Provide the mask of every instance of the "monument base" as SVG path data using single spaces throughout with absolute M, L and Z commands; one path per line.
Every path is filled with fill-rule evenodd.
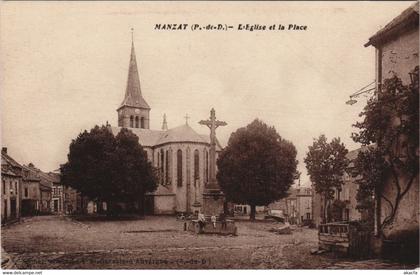
M 206 189 L 204 193 L 203 194 L 203 205 L 201 211 L 204 215 L 209 216 L 214 216 L 218 217 L 220 214 L 224 212 L 223 206 L 224 204 L 224 195 L 220 190 L 216 189 Z
M 201 230 L 199 225 L 198 220 L 192 220 L 188 222 L 187 229 L 188 231 L 193 232 L 197 234 L 209 234 L 230 235 L 237 236 L 237 228 L 235 224 L 234 220 L 226 219 L 226 224 L 224 225 L 219 221 L 217 221 L 215 226 L 210 222 L 206 222 L 203 228 Z

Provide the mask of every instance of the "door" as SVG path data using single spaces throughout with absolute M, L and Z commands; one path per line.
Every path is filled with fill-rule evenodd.
M 54 212 L 58 212 L 58 200 L 54 200 L 53 210 Z
M 16 218 L 16 199 L 11 199 L 10 204 L 11 202 L 11 218 Z

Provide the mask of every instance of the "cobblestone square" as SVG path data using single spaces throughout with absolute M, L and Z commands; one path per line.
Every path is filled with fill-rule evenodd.
M 148 216 L 143 220 L 113 221 L 77 221 L 69 217 L 59 216 L 40 216 L 25 219 L 19 223 L 2 228 L 2 246 L 18 269 L 241 269 L 246 268 L 259 269 L 264 268 L 287 269 L 316 269 L 320 268 L 337 269 L 407 269 L 413 267 L 383 262 L 378 260 L 358 261 L 335 257 L 331 254 L 311 255 L 310 250 L 317 247 L 317 233 L 316 229 L 298 228 L 289 235 L 278 235 L 268 231 L 276 224 L 271 222 L 261 222 L 237 221 L 238 236 L 196 235 L 190 232 L 183 231 L 183 221 L 178 221 L 173 217 Z

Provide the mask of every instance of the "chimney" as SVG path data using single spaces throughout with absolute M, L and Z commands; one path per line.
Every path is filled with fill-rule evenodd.
M 7 147 L 2 147 L 2 152 L 3 154 L 7 154 Z

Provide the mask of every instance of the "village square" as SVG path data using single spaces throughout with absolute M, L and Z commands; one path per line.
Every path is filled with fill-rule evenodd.
M 309 64 L 302 56 L 318 55 L 324 60 L 326 52 L 315 45 L 312 53 L 300 40 L 311 31 L 310 23 L 288 25 L 302 36 L 287 36 L 294 44 L 281 49 L 296 56 L 282 56 L 289 67 L 276 71 L 275 67 L 263 67 L 278 62 L 269 54 L 247 55 L 239 49 L 237 64 L 229 66 L 234 50 L 216 43 L 206 46 L 204 53 L 198 48 L 215 39 L 230 41 L 224 33 L 208 38 L 209 33 L 193 38 L 186 33 L 180 36 L 188 46 L 169 46 L 176 32 L 164 32 L 173 25 L 149 21 L 150 32 L 129 26 L 115 48 L 127 50 L 121 53 L 100 49 L 101 45 L 82 45 L 87 51 L 73 57 L 66 54 L 82 40 L 84 25 L 65 17 L 79 30 L 65 33 L 72 38 L 64 48 L 48 55 L 28 51 L 33 40 L 48 48 L 50 42 L 58 43 L 64 35 L 43 25 L 49 22 L 36 17 L 45 32 L 52 31 L 56 40 L 47 42 L 39 32 L 24 39 L 23 55 L 34 60 L 45 59 L 58 67 L 43 78 L 35 75 L 50 66 L 23 61 L 28 72 L 13 71 L 20 55 L 15 56 L 14 37 L 8 45 L 3 35 L 1 42 L 10 53 L 2 95 L 1 210 L 1 269 L 374 269 L 407 270 L 419 268 L 419 223 L 418 74 L 419 33 L 418 2 L 407 2 L 397 7 L 381 6 L 390 16 L 378 19 L 354 47 L 356 51 L 369 51 L 364 59 L 331 49 L 330 61 L 323 64 Z M 340 58 L 365 71 L 369 76 L 354 76 L 356 90 L 337 91 L 338 84 L 319 78 L 310 85 L 330 86 L 332 93 L 316 96 L 316 87 L 310 87 L 305 95 L 287 94 L 279 102 L 276 89 L 264 94 L 257 85 L 273 86 L 276 78 L 288 82 L 283 91 L 307 81 L 292 62 L 304 62 L 311 74 L 331 70 L 330 65 Z M 91 33 L 89 37 L 113 43 L 113 38 L 103 25 L 97 37 Z M 35 110 L 33 115 L 23 114 L 15 117 L 17 107 L 11 102 L 19 102 L 20 107 Z M 5 23 L 17 21 L 11 5 L 6 7 Z M 155 16 L 160 7 L 149 4 L 140 7 Z M 187 48 L 193 57 L 182 56 L 186 64 L 175 64 Z M 144 39 L 154 31 L 162 43 Z M 41 87 L 48 81 L 54 82 L 51 93 Z M 34 103 L 36 96 L 44 97 L 45 107 Z M 104 71 L 93 72 L 88 69 L 91 62 Z M 249 33 L 240 32 L 236 37 L 239 43 Z M 22 78 L 22 82 L 13 83 L 6 76 Z M 117 15 L 105 9 L 105 20 Z M 251 73 L 245 70 L 247 62 L 255 65 Z M 223 88 L 241 92 L 231 94 L 220 92 Z M 325 45 L 342 42 L 338 39 L 325 41 Z M 267 77 L 259 84 L 258 72 Z M 252 39 L 269 39 L 266 33 Z M 187 24 L 180 24 L 176 27 L 188 31 Z M 216 77 L 214 67 L 224 70 Z M 6 26 L 4 30 L 11 33 L 15 27 Z M 167 66 L 177 77 L 169 77 Z M 268 48 L 272 47 L 271 40 L 264 40 Z M 333 98 L 340 94 L 340 106 Z M 323 116 L 323 112 L 332 112 L 328 119 Z M 248 30 L 248 25 L 234 24 Z M 99 111 L 102 104 L 109 109 Z M 63 57 L 67 62 L 53 60 Z

